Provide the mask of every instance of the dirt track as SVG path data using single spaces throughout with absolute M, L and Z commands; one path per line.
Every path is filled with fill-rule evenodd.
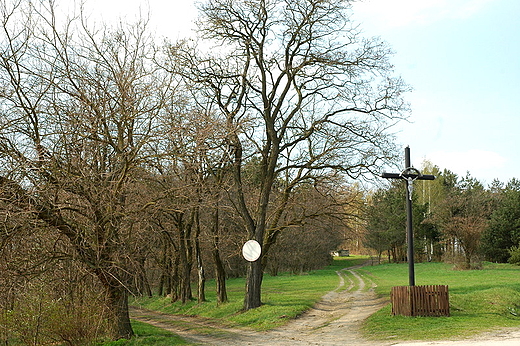
M 317 305 L 298 318 L 279 328 L 265 332 L 256 332 L 249 329 L 224 327 L 206 319 L 193 317 L 170 315 L 135 308 L 131 308 L 131 318 L 155 325 L 178 334 L 191 343 L 205 345 L 278 345 L 282 346 L 297 345 L 348 345 L 371 346 L 391 345 L 402 346 L 424 346 L 429 345 L 466 346 L 502 345 L 507 346 L 520 345 L 520 329 L 484 334 L 473 340 L 453 341 L 419 342 L 377 341 L 366 340 L 359 331 L 363 320 L 381 308 L 388 303 L 387 299 L 378 298 L 374 292 L 375 284 L 366 277 L 362 277 L 355 271 L 356 267 L 351 267 L 337 272 L 340 282 L 336 289 L 326 294 Z

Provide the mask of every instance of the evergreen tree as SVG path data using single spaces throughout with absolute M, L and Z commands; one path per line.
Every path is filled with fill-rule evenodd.
M 498 206 L 492 214 L 491 219 L 482 239 L 482 249 L 487 260 L 498 262 L 507 262 L 510 256 L 509 250 L 520 243 L 520 180 L 516 179 L 512 179 L 507 185 L 503 191 Z

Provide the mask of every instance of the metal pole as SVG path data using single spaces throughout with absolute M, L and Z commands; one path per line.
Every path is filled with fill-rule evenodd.
M 409 276 L 409 286 L 415 286 L 414 260 L 414 246 L 413 239 L 412 216 L 412 188 L 411 190 L 409 184 L 413 184 L 413 181 L 406 179 L 406 183 L 407 217 L 407 246 L 408 244 L 407 252 L 408 256 Z M 411 167 L 410 152 L 410 148 L 406 146 L 405 151 L 405 169 L 409 168 Z

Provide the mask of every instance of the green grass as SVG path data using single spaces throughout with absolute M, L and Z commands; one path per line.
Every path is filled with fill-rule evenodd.
M 352 256 L 347 258 L 336 258 L 332 265 L 324 269 L 310 272 L 302 275 L 292 275 L 288 274 L 276 276 L 264 275 L 262 287 L 262 299 L 263 305 L 259 308 L 247 311 L 242 311 L 244 297 L 245 283 L 244 278 L 227 280 L 228 303 L 217 305 L 213 282 L 208 282 L 206 292 L 207 302 L 200 304 L 194 301 L 183 305 L 179 303 L 171 303 L 170 299 L 164 297 L 142 298 L 135 299 L 131 304 L 148 309 L 173 314 L 195 315 L 214 319 L 221 323 L 231 326 L 245 326 L 260 331 L 271 329 L 284 324 L 289 320 L 299 315 L 313 305 L 326 293 L 336 288 L 339 282 L 336 272 L 341 269 L 363 263 L 367 258 L 363 256 Z
M 364 325 L 364 332 L 367 337 L 378 340 L 428 340 L 459 339 L 495 329 L 520 326 L 520 267 L 507 264 L 496 264 L 486 263 L 483 270 L 467 271 L 453 270 L 451 265 L 440 263 L 418 263 L 415 268 L 417 285 L 441 284 L 449 286 L 451 313 L 451 317 L 414 317 L 392 316 L 390 304 L 368 318 Z M 191 302 L 187 304 L 173 303 L 167 298 L 158 297 L 137 299 L 130 303 L 144 308 L 174 314 L 196 315 L 214 319 L 218 322 L 232 326 L 246 326 L 260 331 L 274 328 L 299 315 L 323 296 L 327 292 L 338 288 L 339 281 L 336 271 L 364 262 L 366 257 L 350 257 L 348 258 L 336 258 L 333 264 L 327 268 L 302 275 L 282 275 L 273 277 L 265 274 L 262 289 L 263 307 L 245 312 L 241 311 L 244 295 L 245 279 L 233 279 L 226 281 L 230 303 L 217 305 L 212 281 L 208 283 L 206 290 L 208 301 L 202 304 Z M 408 285 L 408 264 L 384 264 L 361 268 L 357 272 L 366 279 L 375 281 L 378 286 L 375 292 L 388 298 L 392 286 Z M 183 340 L 173 334 L 151 326 L 147 329 L 146 324 L 134 323 L 134 328 L 139 336 L 131 341 L 121 341 L 107 345 L 184 345 Z M 345 281 L 352 275 L 345 273 Z
M 451 317 L 414 317 L 392 316 L 390 304 L 372 316 L 366 321 L 364 329 L 366 335 L 374 339 L 427 340 L 457 339 L 472 336 L 481 332 L 510 327 L 520 327 L 520 279 L 520 267 L 507 264 L 496 264 L 486 263 L 483 270 L 463 271 L 453 270 L 451 265 L 440 263 L 418 263 L 415 268 L 417 285 L 428 285 L 433 284 L 448 285 L 451 311 Z M 406 264 L 384 264 L 377 266 L 364 268 L 359 271 L 374 280 L 378 285 L 376 290 L 380 295 L 388 296 L 392 286 L 408 285 L 408 268 Z
M 130 340 L 120 340 L 102 344 L 105 346 L 161 346 L 184 345 L 191 345 L 183 340 L 182 338 L 175 334 L 149 324 L 136 321 L 132 321 L 132 326 L 136 335 L 135 337 Z

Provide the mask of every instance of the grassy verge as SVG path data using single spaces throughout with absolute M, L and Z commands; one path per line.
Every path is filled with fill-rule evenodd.
M 132 321 L 132 325 L 136 336 L 130 340 L 121 340 L 105 343 L 102 346 L 161 346 L 184 345 L 191 345 L 183 340 L 182 338 L 175 334 L 149 324 L 135 321 Z
M 142 298 L 135 299 L 131 304 L 140 307 L 172 314 L 195 315 L 215 319 L 221 323 L 234 326 L 247 326 L 256 330 L 264 330 L 271 329 L 284 324 L 288 320 L 297 316 L 317 302 L 325 293 L 336 288 L 339 281 L 336 271 L 365 262 L 367 257 L 359 256 L 353 256 L 346 258 L 336 258 L 332 265 L 322 270 L 313 271 L 302 275 L 294 275 L 264 276 L 262 287 L 262 300 L 264 305 L 259 308 L 248 311 L 241 311 L 243 306 L 245 279 L 231 279 L 227 281 L 229 303 L 217 305 L 213 284 L 210 280 L 207 285 L 206 295 L 208 301 L 202 304 L 195 302 L 190 302 L 184 305 L 177 303 L 171 303 L 170 299 L 164 297 Z
M 441 284 L 449 286 L 450 295 L 451 317 L 415 317 L 391 316 L 391 307 L 388 306 L 373 315 L 366 321 L 364 329 L 366 335 L 376 339 L 385 340 L 393 339 L 402 340 L 429 340 L 456 339 L 469 337 L 482 332 L 501 328 L 514 327 L 520 327 L 520 279 L 520 267 L 506 264 L 495 264 L 487 263 L 483 270 L 467 271 L 459 271 L 453 270 L 451 265 L 440 263 L 418 263 L 415 268 L 417 285 Z M 378 284 L 377 293 L 388 297 L 392 286 L 407 285 L 408 275 L 406 264 L 385 264 L 378 266 L 364 268 L 358 271 L 368 276 Z

